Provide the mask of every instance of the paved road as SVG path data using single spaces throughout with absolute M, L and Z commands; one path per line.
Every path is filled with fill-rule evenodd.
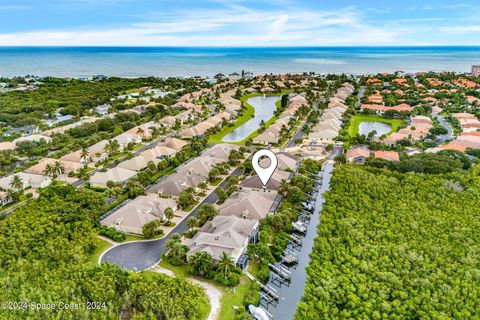
M 360 107 L 362 98 L 364 97 L 365 91 L 365 86 L 360 86 L 359 93 L 358 92 L 358 97 L 357 106 Z
M 448 132 L 447 134 L 438 136 L 435 141 L 439 145 L 444 143 L 448 140 L 452 140 L 453 138 L 453 131 L 450 125 L 446 122 L 445 118 L 439 115 L 437 115 L 436 118 L 439 122 L 441 126 L 442 126 L 448 130 Z
M 295 141 L 296 140 L 302 137 L 303 137 L 304 134 L 302 129 L 304 125 L 307 122 L 303 122 L 296 133 L 291 139 L 287 145 L 287 148 L 294 147 L 297 145 Z
M 337 155 L 341 155 L 343 152 L 343 146 L 341 145 L 334 145 L 334 147 L 330 154 L 327 156 L 327 160 L 334 160 Z
M 173 233 L 177 233 L 181 234 L 189 229 L 187 225 L 188 218 L 192 216 L 196 216 L 201 205 L 199 205 L 183 220 L 178 224 L 175 227 L 169 235 L 164 238 L 155 240 L 147 241 L 132 242 L 118 245 L 105 252 L 101 258 L 101 262 L 109 262 L 118 265 L 123 268 L 136 271 L 139 271 L 147 269 L 157 264 L 160 260 L 160 256 L 165 250 L 165 245 L 169 238 Z M 209 203 L 211 204 L 217 201 L 218 197 L 216 193 L 212 192 L 203 200 L 201 204 Z M 236 169 L 230 174 L 233 176 L 240 176 L 242 172 L 238 169 Z M 225 188 L 226 181 L 225 180 L 219 185 Z

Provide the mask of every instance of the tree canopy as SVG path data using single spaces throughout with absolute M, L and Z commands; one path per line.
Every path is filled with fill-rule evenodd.
M 478 253 L 480 234 L 480 218 L 478 214 L 480 203 L 480 167 L 474 167 L 467 172 L 459 171 L 441 175 L 409 173 L 402 173 L 343 165 L 335 170 L 331 185 L 332 189 L 327 193 L 320 226 L 307 272 L 308 276 L 304 296 L 298 307 L 296 319 L 467 319 L 478 318 L 480 299 L 480 257 Z

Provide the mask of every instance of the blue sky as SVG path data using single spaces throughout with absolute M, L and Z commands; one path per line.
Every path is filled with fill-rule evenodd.
M 439 1 L 398 0 L 394 1 L 365 0 L 359 1 L 334 0 L 308 1 L 275 0 L 265 1 L 223 0 L 201 1 L 178 0 L 174 1 L 165 0 L 0 0 L 0 45 L 6 46 L 11 45 L 152 46 L 327 46 L 390 45 L 480 45 L 480 4 L 478 0 L 456 1 L 449 0 Z

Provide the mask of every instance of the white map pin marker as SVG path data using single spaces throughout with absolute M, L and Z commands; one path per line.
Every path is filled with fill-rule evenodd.
M 272 175 L 277 167 L 278 161 L 276 155 L 271 150 L 263 149 L 258 151 L 253 155 L 252 160 L 252 164 L 253 168 L 257 174 L 264 186 L 266 186 Z M 264 156 L 270 159 L 270 165 L 266 168 L 261 168 L 259 161 Z

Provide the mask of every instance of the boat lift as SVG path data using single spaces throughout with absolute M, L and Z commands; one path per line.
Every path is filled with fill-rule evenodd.
M 269 264 L 269 267 L 278 275 L 284 280 L 289 281 L 291 280 L 291 272 L 287 269 L 280 265 L 273 264 Z
M 307 228 L 305 224 L 302 222 L 298 221 L 296 222 L 292 222 L 292 226 L 293 230 L 298 232 L 302 234 L 306 234 L 307 230 Z

